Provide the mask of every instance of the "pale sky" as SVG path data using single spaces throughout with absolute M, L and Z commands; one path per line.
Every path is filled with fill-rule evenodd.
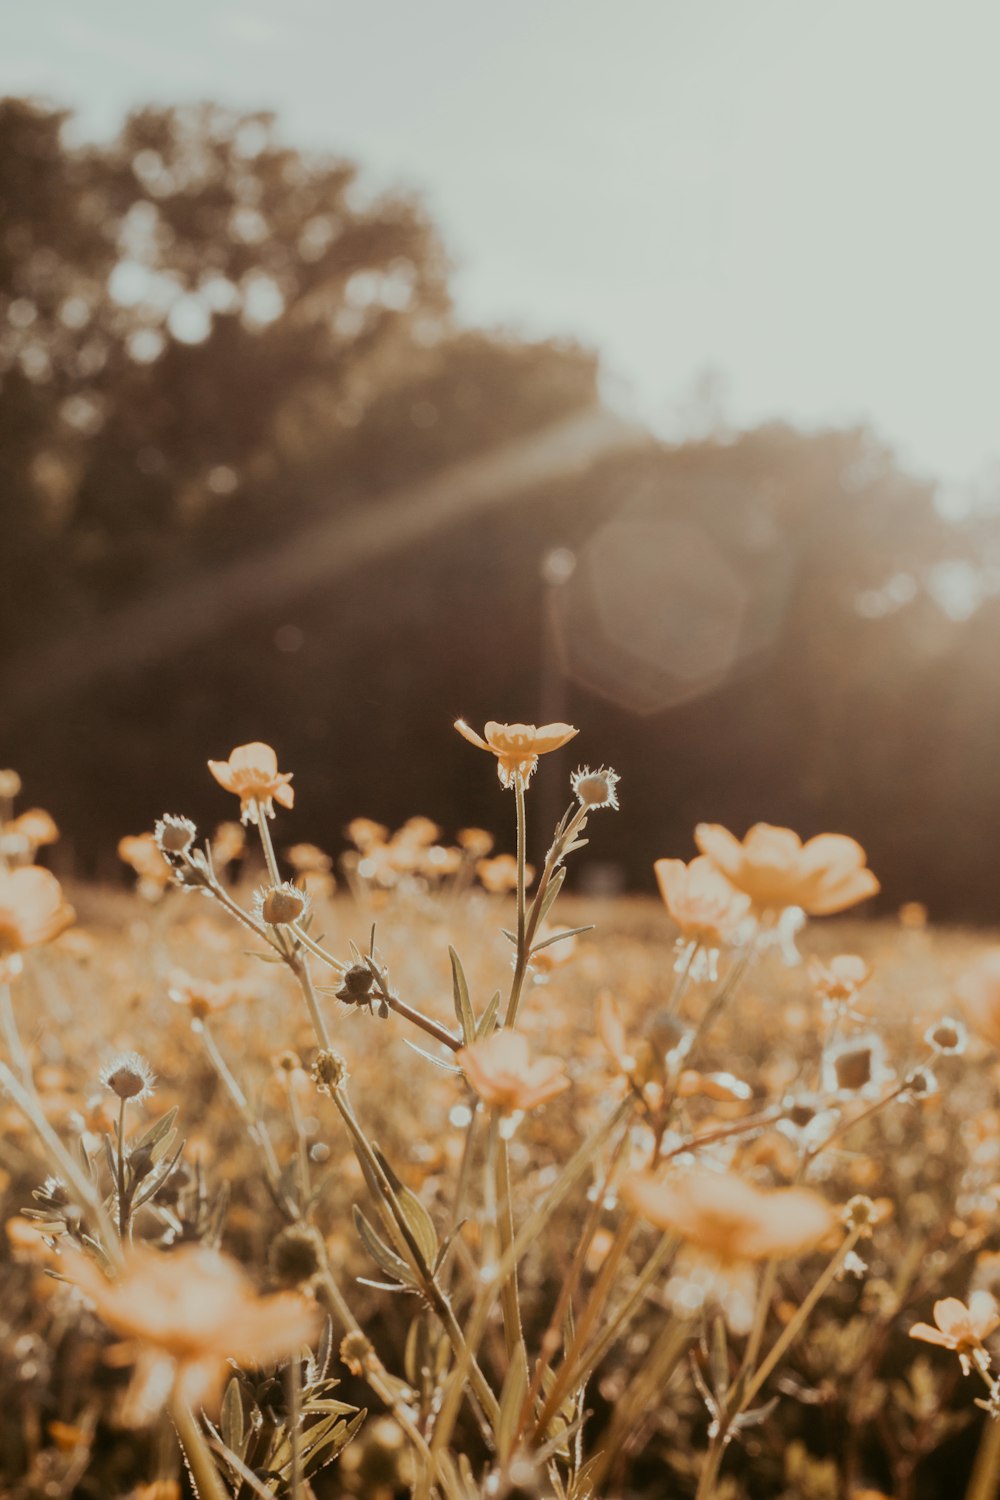
M 77 107 L 85 134 L 109 134 L 130 105 L 207 99 L 278 112 L 288 141 L 358 157 L 371 183 L 417 189 L 437 219 L 456 265 L 454 292 L 465 319 L 535 334 L 574 335 L 603 351 L 613 398 L 673 432 L 684 421 L 695 382 L 710 368 L 724 376 L 725 416 L 740 425 L 776 415 L 805 425 L 869 420 L 910 466 L 961 485 L 1000 460 L 1000 7 L 992 0 L 471 0 L 174 0 L 168 8 L 121 0 L 37 0 L 8 8 L 0 27 L 0 91 L 44 96 Z

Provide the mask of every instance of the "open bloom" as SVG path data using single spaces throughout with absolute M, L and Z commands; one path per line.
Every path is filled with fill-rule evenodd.
M 650 1173 L 636 1173 L 624 1180 L 620 1195 L 635 1211 L 657 1227 L 678 1234 L 691 1245 L 722 1263 L 762 1260 L 799 1255 L 815 1248 L 829 1233 L 836 1221 L 832 1209 L 820 1196 L 807 1188 L 761 1188 L 734 1173 L 698 1169 L 661 1179 Z
M 803 843 L 793 830 L 760 823 L 751 828 L 741 843 L 721 825 L 699 824 L 694 835 L 699 848 L 737 889 L 747 894 L 756 913 L 772 913 L 797 906 L 810 915 L 826 915 L 840 912 L 877 893 L 880 887 L 875 875 L 867 868 L 865 850 L 854 840 L 843 835 L 821 834 Z
M 168 1253 L 137 1245 L 126 1250 L 124 1267 L 116 1280 L 109 1281 L 92 1260 L 72 1249 L 62 1257 L 66 1277 L 88 1295 L 105 1324 L 138 1346 L 138 1363 L 132 1402 L 137 1419 L 148 1419 L 172 1396 L 197 1407 L 215 1408 L 232 1359 L 241 1364 L 266 1364 L 297 1352 L 315 1334 L 317 1308 L 291 1293 L 259 1297 L 239 1266 L 227 1256 L 203 1246 L 189 1245 Z
M 227 762 L 209 760 L 208 768 L 221 787 L 241 797 L 241 819 L 245 823 L 258 821 L 258 808 L 262 808 L 267 817 L 274 817 L 273 803 L 277 801 L 282 807 L 291 808 L 294 802 L 294 792 L 291 786 L 292 773 L 280 773 L 277 768 L 277 757 L 273 747 L 261 742 L 253 742 L 233 749 Z
M 524 723 L 503 724 L 492 721 L 487 722 L 482 737 L 460 718 L 454 723 L 458 732 L 471 743 L 494 754 L 498 761 L 498 777 L 505 788 L 513 787 L 518 776 L 526 786 L 536 766 L 540 755 L 557 750 L 580 732 L 574 727 L 564 723 L 553 723 L 538 727 Z
M 910 1330 L 910 1337 L 949 1349 L 959 1354 L 964 1368 L 968 1371 L 969 1357 L 979 1354 L 985 1341 L 1000 1325 L 1000 1308 L 992 1295 L 986 1290 L 972 1291 L 967 1305 L 957 1298 L 948 1298 L 934 1302 L 933 1313 L 936 1328 L 924 1323 L 917 1323 Z
M 687 864 L 682 860 L 663 858 L 653 864 L 660 892 L 668 913 L 684 937 L 707 948 L 718 948 L 746 916 L 750 906 L 750 897 L 734 888 L 711 859 L 702 854 Z
M 470 1085 L 486 1104 L 501 1109 L 504 1113 L 527 1112 L 547 1102 L 570 1086 L 560 1058 L 542 1057 L 531 1059 L 527 1040 L 521 1033 L 504 1029 L 457 1051 L 456 1057 Z
M 65 900 L 59 882 L 51 872 L 39 866 L 24 866 L 10 871 L 0 870 L 0 976 L 15 973 L 21 951 L 52 940 L 74 920 L 73 910 Z
M 517 859 L 509 853 L 502 853 L 490 858 L 480 859 L 476 865 L 476 873 L 485 889 L 492 894 L 507 894 L 517 889 Z M 533 866 L 525 864 L 525 885 L 529 887 L 534 878 L 535 871 Z
M 138 890 L 145 899 L 156 900 L 173 880 L 172 871 L 153 833 L 145 832 L 139 835 L 127 835 L 120 839 L 117 848 L 119 858 L 133 869 L 139 878 Z

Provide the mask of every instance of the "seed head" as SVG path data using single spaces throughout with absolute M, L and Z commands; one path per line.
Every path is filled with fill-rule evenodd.
M 318 1232 L 309 1224 L 297 1223 L 288 1226 L 282 1230 L 272 1244 L 269 1256 L 270 1268 L 275 1279 L 285 1287 L 296 1287 L 307 1283 L 319 1272 L 321 1265 L 321 1245 Z
M 267 925 L 272 926 L 288 925 L 297 921 L 307 913 L 310 899 L 303 890 L 289 881 L 260 891 L 254 901 L 255 910 Z
M 100 1083 L 122 1100 L 143 1101 L 152 1094 L 155 1082 L 155 1077 L 149 1063 L 135 1051 L 116 1056 L 100 1072 Z
M 345 1060 L 338 1054 L 330 1050 L 321 1050 L 316 1056 L 312 1066 L 312 1078 L 318 1090 L 332 1096 L 345 1085 L 349 1076 Z
M 188 852 L 197 834 L 196 826 L 192 821 L 184 817 L 169 814 L 165 814 L 155 825 L 154 836 L 158 847 L 165 856 L 181 856 Z
M 603 767 L 592 771 L 588 766 L 577 770 L 571 777 L 571 786 L 574 794 L 582 807 L 594 809 L 610 807 L 618 811 L 617 786 L 621 776 L 612 769 Z
M 355 1003 L 364 1002 L 370 994 L 374 981 L 374 975 L 366 964 L 353 964 L 343 974 L 341 987 L 336 993 L 337 998 L 347 1003 Z
M 944 1017 L 932 1025 L 925 1034 L 925 1039 L 929 1046 L 939 1055 L 959 1055 L 964 1052 L 967 1041 L 967 1032 L 963 1023 L 951 1017 Z

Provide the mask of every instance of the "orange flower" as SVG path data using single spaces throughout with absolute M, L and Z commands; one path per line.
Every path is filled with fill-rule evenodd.
M 304 842 L 293 845 L 284 851 L 285 857 L 296 873 L 329 873 L 334 865 L 331 856 L 314 844 Z
M 135 1416 L 149 1418 L 169 1393 L 197 1407 L 216 1408 L 231 1358 L 241 1364 L 266 1364 L 296 1352 L 314 1336 L 317 1308 L 291 1293 L 259 1297 L 239 1266 L 227 1256 L 201 1246 L 188 1245 L 168 1253 L 137 1245 L 126 1250 L 124 1267 L 116 1281 L 109 1281 L 92 1260 L 72 1249 L 62 1258 L 66 1277 L 85 1292 L 110 1328 L 141 1346 L 133 1396 Z
M 225 821 L 217 826 L 211 840 L 211 849 L 214 862 L 220 868 L 244 856 L 246 852 L 246 835 L 240 823 Z
M 476 873 L 485 889 L 492 894 L 507 894 L 517 889 L 517 862 L 515 857 L 507 852 L 490 858 L 480 859 L 476 865 Z M 526 863 L 525 872 L 526 887 L 532 883 L 535 873 L 534 867 Z
M 967 1305 L 957 1298 L 948 1298 L 934 1302 L 933 1313 L 936 1328 L 924 1323 L 917 1323 L 910 1330 L 910 1337 L 951 1350 L 959 1354 L 964 1367 L 968 1368 L 968 1358 L 981 1352 L 985 1341 L 1000 1325 L 1000 1308 L 992 1295 L 986 1291 L 972 1291 Z
M 170 1000 L 187 1008 L 193 1020 L 203 1021 L 227 1008 L 236 1001 L 246 997 L 250 988 L 244 981 L 230 980 L 218 983 L 194 977 L 180 970 L 175 970 L 170 974 L 168 992 Z
M 751 828 L 741 843 L 721 825 L 698 824 L 694 839 L 704 855 L 708 856 L 735 887 L 748 895 L 757 913 L 780 911 L 793 905 L 814 916 L 838 913 L 877 893 L 880 887 L 873 873 L 867 868 L 865 851 L 855 840 L 842 835 L 822 834 L 803 843 L 794 831 L 761 823 Z
M 59 840 L 59 831 L 52 817 L 46 810 L 39 808 L 31 808 L 20 814 L 6 825 L 5 832 L 23 839 L 34 848 L 53 844 Z
M 241 818 L 244 823 L 257 823 L 259 807 L 268 818 L 274 816 L 274 800 L 287 809 L 294 804 L 294 792 L 290 784 L 293 773 L 280 773 L 277 768 L 277 757 L 273 747 L 261 742 L 253 742 L 233 749 L 227 762 L 209 760 L 208 767 L 214 777 L 223 788 L 239 796 L 241 801 Z
M 139 893 L 147 899 L 156 900 L 172 882 L 172 871 L 153 834 L 147 832 L 140 835 L 128 835 L 120 839 L 117 848 L 119 858 L 133 869 L 139 878 L 138 885 Z
M 690 1244 L 722 1264 L 794 1256 L 814 1249 L 829 1233 L 836 1221 L 832 1209 L 819 1195 L 806 1188 L 762 1189 L 734 1173 L 700 1169 L 662 1179 L 649 1172 L 632 1174 L 623 1181 L 621 1195 L 624 1201 L 656 1227 L 678 1234 Z
M 492 721 L 486 723 L 482 737 L 462 720 L 458 719 L 454 726 L 463 737 L 476 746 L 494 754 L 498 760 L 498 777 L 505 788 L 513 787 L 518 776 L 526 786 L 541 755 L 556 750 L 565 744 L 579 732 L 576 728 L 564 723 L 554 723 L 538 727 L 521 723 L 503 724 Z
M 24 866 L 10 871 L 0 869 L 0 974 L 9 977 L 17 971 L 21 951 L 49 941 L 65 929 L 74 920 L 74 912 L 65 900 L 58 880 L 46 869 L 35 866 Z
M 718 948 L 747 914 L 751 903 L 748 896 L 735 890 L 711 859 L 703 855 L 686 864 L 680 859 L 659 859 L 653 865 L 661 895 L 669 915 L 685 938 L 709 948 Z
M 352 820 L 345 829 L 345 834 L 363 854 L 375 846 L 382 846 L 388 839 L 390 830 L 385 826 L 365 817 L 359 817 Z
M 459 830 L 456 836 L 458 844 L 462 847 L 471 858 L 484 859 L 491 851 L 495 842 L 494 836 L 484 829 L 473 827 Z
M 851 1001 L 872 976 L 872 968 L 861 956 L 852 954 L 839 954 L 825 964 L 814 957 L 809 959 L 809 973 L 817 994 L 822 998 L 837 1003 Z
M 484 1102 L 505 1112 L 527 1112 L 550 1100 L 569 1087 L 570 1082 L 563 1071 L 562 1059 L 554 1057 L 542 1057 L 531 1060 L 527 1040 L 520 1032 L 504 1029 L 457 1051 L 456 1056 L 470 1085 Z
M 995 1047 L 1000 1047 L 1000 947 L 991 947 L 982 953 L 975 963 L 959 977 L 955 987 L 955 994 L 965 1011 L 972 1029 Z

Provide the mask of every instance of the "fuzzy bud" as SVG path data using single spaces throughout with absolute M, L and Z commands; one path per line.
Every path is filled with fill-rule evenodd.
M 308 898 L 305 892 L 288 882 L 272 887 L 263 892 L 260 903 L 260 911 L 265 923 L 272 926 L 279 926 L 297 922 L 304 914 L 308 905 Z
M 317 1053 L 312 1066 L 312 1078 L 317 1089 L 332 1096 L 346 1084 L 349 1075 L 345 1060 L 338 1054 L 329 1050 L 324 1050 Z

